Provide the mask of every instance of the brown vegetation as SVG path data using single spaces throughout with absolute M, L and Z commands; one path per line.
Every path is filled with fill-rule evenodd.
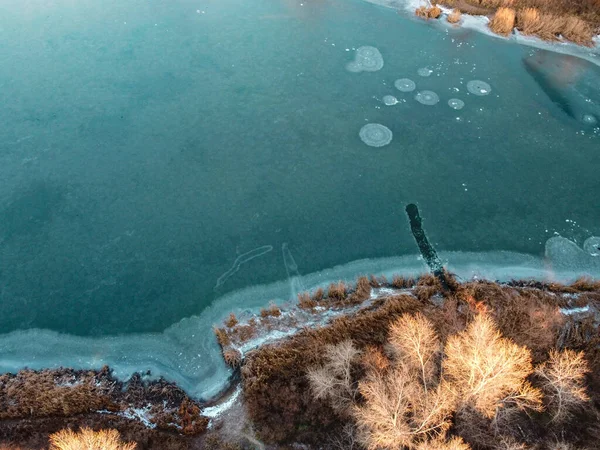
M 260 314 L 262 318 L 274 317 L 278 317 L 281 315 L 281 311 L 279 307 L 277 305 L 273 304 L 268 307 L 270 308 L 262 309 L 261 308 Z
M 218 343 L 221 347 L 225 347 L 229 345 L 230 344 L 230 340 L 229 336 L 225 330 L 221 328 L 216 328 L 216 327 L 213 329 Z
M 118 431 L 113 429 L 94 431 L 89 428 L 84 428 L 76 433 L 69 429 L 65 429 L 51 435 L 50 438 L 50 450 L 133 450 L 137 447 L 135 443 L 125 443 L 120 440 L 120 435 Z
M 229 348 L 223 351 L 223 357 L 227 365 L 228 365 L 232 368 L 236 368 L 240 366 L 242 361 L 242 356 L 240 352 L 235 349 Z
M 100 371 L 79 371 L 63 369 L 36 371 L 24 370 L 16 374 L 5 374 L 0 376 L 0 438 L 21 444 L 31 435 L 33 440 L 46 439 L 48 435 L 66 427 L 91 426 L 95 427 L 102 424 L 104 428 L 112 428 L 119 422 L 119 430 L 132 428 L 136 440 L 144 441 L 149 433 L 157 440 L 164 431 L 188 434 L 201 434 L 208 426 L 208 419 L 201 415 L 199 406 L 176 386 L 163 380 L 144 382 L 139 375 L 134 375 L 126 384 L 111 377 L 110 369 L 106 367 Z M 157 427 L 153 430 L 149 430 L 137 420 L 116 415 L 126 413 L 132 408 L 147 408 L 149 420 Z M 127 439 L 132 440 L 130 434 Z
M 516 15 L 514 10 L 510 8 L 502 7 L 497 10 L 489 24 L 490 29 L 496 33 L 507 36 L 512 33 L 515 25 L 515 19 Z
M 445 290 L 435 277 L 424 276 L 412 289 L 374 302 L 349 316 L 338 317 L 325 327 L 305 330 L 281 343 L 265 346 L 248 355 L 242 367 L 244 394 L 249 413 L 262 439 L 278 442 L 291 440 L 321 445 L 325 436 L 337 436 L 337 441 L 356 446 L 358 441 L 366 448 L 468 449 L 505 449 L 534 448 L 540 442 L 556 442 L 559 431 L 565 442 L 583 447 L 582 442 L 593 442 L 593 425 L 600 412 L 582 416 L 582 395 L 600 399 L 585 392 L 586 379 L 600 392 L 600 349 L 592 358 L 599 375 L 593 372 L 586 378 L 586 366 L 575 364 L 577 377 L 567 380 L 562 377 L 560 396 L 565 399 L 568 391 L 574 401 L 568 410 L 582 421 L 568 423 L 577 430 L 564 435 L 564 428 L 547 428 L 548 422 L 566 423 L 555 418 L 558 392 L 546 378 L 565 372 L 564 367 L 558 370 L 551 351 L 559 346 L 582 346 L 591 351 L 599 340 L 596 324 L 590 319 L 564 318 L 558 307 L 600 304 L 600 289 L 595 291 L 586 283 L 570 286 L 523 283 L 508 285 L 485 282 L 458 284 L 451 280 L 452 290 Z M 368 281 L 371 287 L 391 287 L 372 276 Z M 402 289 L 409 283 L 395 276 L 392 285 Z M 355 430 L 348 434 L 347 423 L 355 423 Z
M 494 32 L 504 35 L 509 35 L 515 26 L 524 34 L 537 36 L 543 39 L 552 41 L 562 38 L 581 45 L 589 46 L 593 44 L 592 38 L 600 32 L 600 5 L 597 0 L 582 0 L 575 2 L 567 0 L 444 0 L 444 5 L 454 8 L 464 14 L 493 16 L 490 23 L 490 27 Z M 425 14 L 426 7 L 419 14 Z M 449 16 L 448 21 L 452 23 Z
M 229 317 L 225 320 L 225 325 L 230 328 L 235 326 L 238 322 L 238 321 L 234 313 L 230 313 Z
M 460 9 L 455 8 L 447 17 L 447 21 L 452 24 L 456 24 L 460 22 L 462 14 L 461 13 Z
M 415 14 L 419 17 L 426 19 L 426 20 L 431 19 L 437 19 L 441 16 L 442 12 L 440 8 L 436 4 L 430 7 L 422 6 L 416 9 Z

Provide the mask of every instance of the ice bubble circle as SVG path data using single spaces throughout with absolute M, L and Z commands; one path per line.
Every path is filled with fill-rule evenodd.
M 422 77 L 429 77 L 433 72 L 434 71 L 427 67 L 422 67 L 424 68 L 419 68 L 417 71 L 418 75 Z
M 388 106 L 392 106 L 397 104 L 398 102 L 397 98 L 391 95 L 385 95 L 382 99 L 383 103 Z
M 377 123 L 370 123 L 363 126 L 360 131 L 359 135 L 362 141 L 366 144 L 373 147 L 382 147 L 389 144 L 391 141 L 393 136 L 391 130 L 385 126 Z
M 592 236 L 585 241 L 583 245 L 583 250 L 593 256 L 600 256 L 600 237 L 596 236 Z
M 432 106 L 437 104 L 439 101 L 439 97 L 435 92 L 427 90 L 422 91 L 418 92 L 415 98 L 418 102 L 424 105 Z
M 394 83 L 394 85 L 399 91 L 404 92 L 411 92 L 415 90 L 416 86 L 415 82 L 410 79 L 406 78 L 401 78 L 403 79 L 397 79 Z
M 584 123 L 588 125 L 596 125 L 598 121 L 594 115 L 588 114 L 584 114 L 582 117 L 583 124 Z
M 461 100 L 456 98 L 451 98 L 453 99 L 449 99 L 448 102 L 449 107 L 455 110 L 459 110 L 463 108 L 465 105 L 464 101 Z
M 484 96 L 490 94 L 492 89 L 490 85 L 484 81 L 478 80 L 472 80 L 467 83 L 467 90 L 471 93 L 478 96 Z
M 381 54 L 377 48 L 370 46 L 362 46 L 357 48 L 354 61 L 347 64 L 346 69 L 351 72 L 360 72 L 365 71 L 372 72 L 380 70 L 383 66 L 384 62 Z

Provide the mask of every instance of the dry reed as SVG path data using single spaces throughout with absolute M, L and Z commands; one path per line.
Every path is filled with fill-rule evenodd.
M 455 8 L 447 17 L 447 21 L 452 24 L 456 24 L 460 22 L 462 14 L 461 13 L 460 9 Z
M 500 7 L 497 11 L 492 19 L 489 24 L 490 29 L 495 33 L 507 36 L 511 33 L 515 25 L 515 16 L 516 18 L 515 10 L 510 8 L 504 7 Z

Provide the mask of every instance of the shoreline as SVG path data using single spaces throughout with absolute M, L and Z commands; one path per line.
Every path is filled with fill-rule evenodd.
M 332 283 L 327 289 L 304 293 L 299 298 L 299 303 L 280 308 L 269 308 L 270 313 L 249 314 L 233 321 L 229 317 L 223 329 L 233 345 L 220 347 L 224 356 L 229 349 L 240 351 L 240 357 L 224 390 L 209 402 L 200 402 L 188 396 L 177 384 L 162 380 L 154 381 L 139 373 L 126 383 L 115 378 L 108 367 L 98 371 L 59 369 L 0 376 L 0 404 L 12 405 L 12 409 L 0 417 L 0 444 L 6 439 L 13 443 L 33 427 L 41 433 L 36 439 L 65 427 L 93 426 L 117 428 L 126 439 L 138 442 L 164 442 L 142 448 L 160 448 L 166 442 L 177 442 L 178 448 L 197 448 L 198 443 L 240 441 L 261 445 L 265 440 L 273 443 L 281 438 L 305 440 L 306 434 L 291 431 L 297 428 L 282 427 L 283 434 L 273 434 L 279 415 L 270 409 L 266 393 L 253 381 L 255 376 L 265 370 L 264 359 L 275 362 L 270 355 L 331 332 L 332 328 L 347 323 L 347 333 L 355 326 L 369 326 L 375 318 L 388 321 L 401 312 L 425 307 L 432 314 L 448 313 L 445 299 L 454 299 L 452 292 L 465 292 L 467 301 L 491 302 L 494 295 L 511 296 L 511 309 L 497 312 L 508 316 L 530 314 L 533 321 L 543 303 L 545 314 L 555 311 L 560 317 L 561 328 L 556 335 L 562 346 L 576 333 L 579 325 L 593 321 L 595 328 L 600 322 L 600 282 L 582 279 L 571 285 L 527 280 L 503 282 L 477 281 L 459 282 L 448 272 L 449 288 L 444 288 L 434 275 L 424 275 L 419 278 L 386 277 L 359 278 L 357 284 Z M 275 364 L 268 376 L 287 377 Z M 518 300 L 519 296 L 528 302 L 538 298 L 534 311 Z M 494 300 L 488 308 L 494 313 L 505 300 Z M 298 392 L 292 395 L 290 407 L 301 398 Z M 254 336 L 245 332 L 250 324 L 255 328 Z M 298 350 L 293 358 L 309 357 Z M 559 320 L 551 315 L 542 320 Z M 370 339 L 366 330 L 361 339 Z M 19 390 L 12 387 L 18 379 Z M 298 409 L 299 420 L 305 413 Z M 469 300 L 471 290 L 476 300 Z M 395 312 L 388 318 L 388 308 Z M 295 378 L 290 378 L 290 383 L 299 383 Z M 255 425 L 259 438 L 254 434 Z
M 225 381 L 231 374 L 220 356 L 220 351 L 212 333 L 213 325 L 222 323 L 232 311 L 235 315 L 256 314 L 271 301 L 278 305 L 285 305 L 294 301 L 298 293 L 327 287 L 330 283 L 342 280 L 351 281 L 362 275 L 415 277 L 428 272 L 427 266 L 420 255 L 360 260 L 302 276 L 297 270 L 290 271 L 288 279 L 262 286 L 254 286 L 226 294 L 196 316 L 185 318 L 174 324 L 161 333 L 108 336 L 96 339 L 62 334 L 51 331 L 35 329 L 17 331 L 0 336 L 0 373 L 14 373 L 26 367 L 37 370 L 64 367 L 85 370 L 98 370 L 108 364 L 117 379 L 126 381 L 135 373 L 151 372 L 154 379 L 163 378 L 178 385 L 193 398 L 206 400 L 215 397 L 226 385 Z M 570 282 L 583 275 L 600 280 L 600 259 L 587 253 L 572 241 L 560 236 L 548 239 L 544 258 L 510 252 L 473 253 L 469 252 L 440 252 L 439 256 L 449 271 L 457 275 L 460 280 L 509 281 L 513 279 Z M 585 243 L 594 241 L 593 236 Z
M 448 23 L 444 17 L 451 13 L 453 9 L 438 4 L 437 6 L 441 9 L 444 16 L 439 19 L 431 19 L 427 21 L 444 30 L 460 29 L 461 28 L 471 29 L 481 33 L 504 41 L 538 49 L 548 50 L 558 53 L 574 56 L 588 61 L 600 67 L 600 33 L 593 38 L 594 47 L 586 47 L 567 41 L 559 41 L 553 42 L 545 41 L 534 36 L 527 36 L 520 33 L 516 29 L 507 37 L 496 34 L 489 29 L 488 24 L 490 21 L 487 16 L 478 16 L 462 13 L 462 19 L 460 24 L 454 24 Z M 405 12 L 410 17 L 414 19 L 418 19 L 414 12 L 419 7 L 428 4 L 423 0 L 362 0 L 369 3 L 383 7 Z

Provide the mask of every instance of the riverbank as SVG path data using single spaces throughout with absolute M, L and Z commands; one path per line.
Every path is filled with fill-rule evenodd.
M 48 436 L 61 428 L 116 428 L 126 442 L 136 442 L 139 449 L 248 448 L 283 448 L 295 442 L 313 449 L 329 445 L 332 438 L 343 441 L 353 420 L 313 395 L 307 376 L 308 371 L 325 363 L 327 347 L 350 339 L 361 352 L 378 348 L 382 355 L 388 355 L 385 345 L 391 322 L 405 315 L 419 313 L 430 321 L 443 340 L 462 331 L 482 312 L 493 318 L 503 336 L 528 349 L 534 364 L 544 364 L 553 349 L 583 351 L 592 370 L 586 378 L 586 388 L 591 400 L 585 413 L 575 412 L 581 424 L 567 426 L 567 437 L 580 436 L 573 443 L 580 444 L 592 438 L 582 427 L 588 423 L 600 397 L 600 383 L 595 374 L 600 373 L 600 358 L 596 351 L 600 318 L 600 283 L 582 279 L 570 285 L 536 282 L 458 282 L 448 274 L 445 283 L 430 274 L 417 279 L 397 277 L 362 277 L 354 284 L 340 283 L 299 295 L 297 304 L 284 308 L 270 306 L 257 313 L 238 317 L 231 315 L 222 326 L 215 329 L 224 357 L 241 379 L 233 377 L 227 390 L 211 403 L 199 403 L 173 384 L 136 375 L 127 384 L 113 378 L 108 368 L 98 371 L 75 371 L 67 369 L 22 372 L 0 376 L 0 443 L 30 449 L 47 448 Z M 352 371 L 353 382 L 359 383 L 365 368 L 359 364 Z M 545 420 L 541 414 L 534 418 L 538 426 Z M 459 436 L 458 428 L 451 428 L 449 434 Z M 542 439 L 537 429 L 531 439 Z M 534 425 L 519 422 L 521 428 Z M 474 448 L 491 448 L 477 444 Z M 467 441 L 473 437 L 461 436 Z

